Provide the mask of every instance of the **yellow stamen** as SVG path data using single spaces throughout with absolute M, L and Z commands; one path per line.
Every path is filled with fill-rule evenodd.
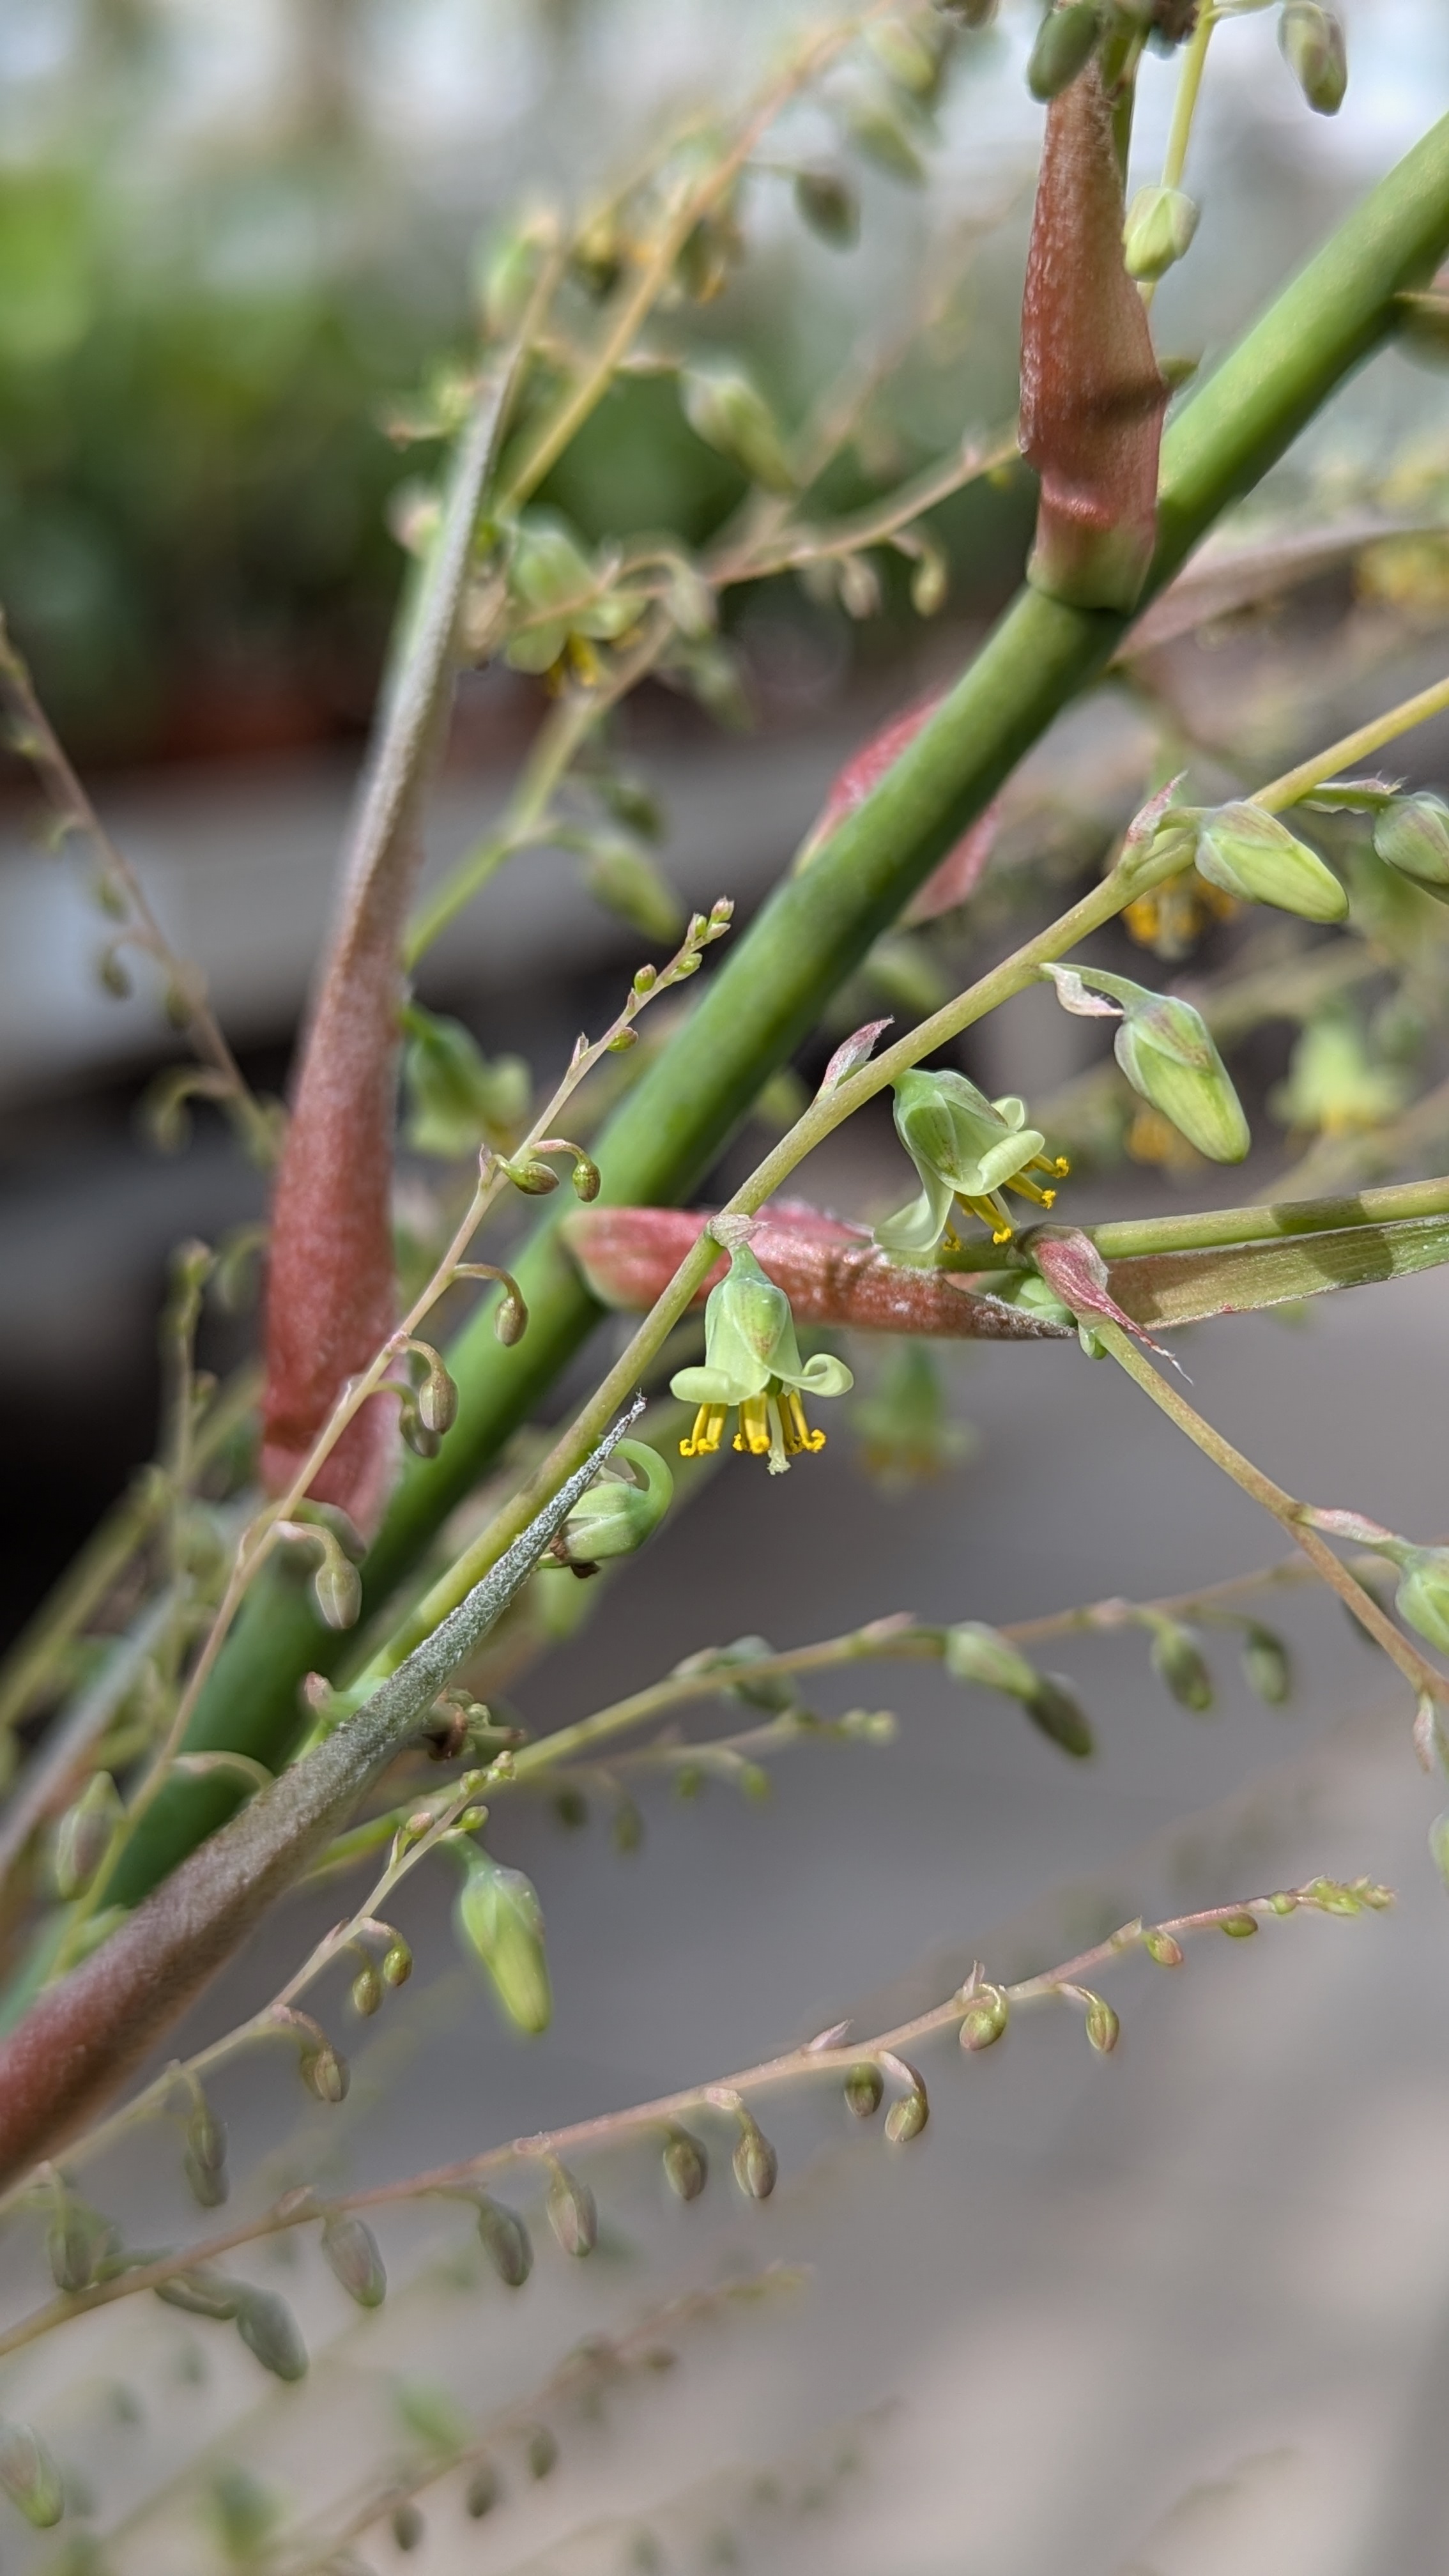
M 787 1453 L 794 1456 L 802 1451 L 817 1453 L 825 1446 L 826 1435 L 821 1431 L 811 1429 L 805 1416 L 802 1399 L 796 1391 L 788 1391 L 783 1398 L 784 1434 Z
M 992 1244 L 1001 1245 L 1013 1239 L 1013 1229 L 1009 1212 L 995 1198 L 979 1197 L 963 1197 L 962 1203 L 991 1229 Z
M 689 1457 L 717 1452 L 719 1448 L 727 1411 L 723 1404 L 707 1403 L 698 1408 L 690 1437 L 679 1442 L 681 1456 Z
M 1057 1194 L 1054 1189 L 1044 1189 L 1021 1173 L 1017 1175 L 1006 1185 L 1022 1196 L 1049 1209 L 1054 1205 Z
M 758 1456 L 768 1453 L 771 1443 L 767 1396 L 759 1395 L 744 1400 L 739 1406 L 739 1429 L 733 1442 L 734 1450 Z

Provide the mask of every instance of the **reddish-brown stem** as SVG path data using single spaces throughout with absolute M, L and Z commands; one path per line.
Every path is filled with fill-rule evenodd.
M 285 1491 L 311 1450 L 348 1380 L 366 1370 L 395 1321 L 395 1292 L 390 1213 L 395 1092 L 403 982 L 403 934 L 421 857 L 421 806 L 446 723 L 459 609 L 471 560 L 478 508 L 505 411 L 514 369 L 506 363 L 483 381 L 457 451 L 449 495 L 414 622 L 410 649 L 384 710 L 379 748 L 364 791 L 336 925 L 315 1000 L 274 1200 L 268 1297 L 263 1473 L 270 1491 Z M 375 1526 L 391 1478 L 396 1399 L 373 1396 L 346 1427 L 313 1481 L 312 1493 L 346 1508 L 365 1530 Z
M 1041 478 L 1039 514 L 1029 577 L 1035 586 L 1074 606 L 1129 611 L 1140 594 L 1155 547 L 1159 447 L 1168 389 L 1156 362 L 1142 299 L 1125 269 L 1122 249 L 1123 191 L 1110 102 L 1095 58 L 1049 105 L 1028 260 L 1022 320 L 1021 448 Z

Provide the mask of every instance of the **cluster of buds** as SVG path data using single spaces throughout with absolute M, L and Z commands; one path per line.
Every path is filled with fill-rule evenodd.
M 718 1452 L 730 1410 L 738 1410 L 734 1449 L 765 1459 L 771 1475 L 785 1472 L 794 1456 L 821 1450 L 826 1434 L 810 1426 L 804 1410 L 805 1395 L 829 1399 L 849 1392 L 853 1373 L 834 1356 L 822 1353 L 801 1361 L 789 1298 L 765 1273 L 745 1242 L 730 1245 L 730 1271 L 711 1293 L 705 1311 L 705 1364 L 679 1370 L 670 1381 L 673 1395 L 698 1407 L 692 1430 L 680 1443 L 681 1455 L 692 1457 Z
M 875 1242 L 888 1253 L 916 1258 L 931 1253 L 946 1235 L 957 1205 L 989 1225 L 995 1244 L 1012 1240 L 1013 1221 L 1002 1194 L 1008 1188 L 1046 1210 L 1053 1206 L 1056 1193 L 1031 1177 L 1037 1171 L 1059 1180 L 1069 1169 L 1064 1158 L 1047 1155 L 1043 1133 L 1028 1125 L 1026 1104 L 1014 1095 L 991 1101 L 959 1072 L 913 1070 L 893 1082 L 895 1128 L 920 1177 L 920 1197 L 876 1228 Z

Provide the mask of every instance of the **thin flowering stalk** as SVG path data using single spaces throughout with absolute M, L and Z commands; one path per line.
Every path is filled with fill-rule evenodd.
M 1449 1709 L 1449 1681 L 1398 1628 L 1349 1566 L 1332 1551 L 1307 1516 L 1310 1508 L 1292 1496 L 1242 1454 L 1161 1377 L 1126 1334 L 1110 1322 L 1094 1322 L 1093 1329 L 1105 1349 L 1189 1439 L 1253 1499 L 1269 1511 L 1302 1550 L 1315 1569 L 1399 1670 L 1419 1698 Z
M 47 794 L 61 830 L 79 832 L 90 842 L 98 863 L 103 899 L 128 923 L 122 939 L 149 955 L 165 978 L 169 1003 L 186 1031 L 204 1074 L 188 1078 L 188 1087 L 216 1100 L 232 1119 L 250 1159 L 266 1167 L 274 1158 L 277 1140 L 276 1120 L 251 1091 L 214 1014 L 200 969 L 170 946 L 135 868 L 107 830 L 41 704 L 29 669 L 0 613 L 0 691 L 15 712 L 7 734 L 8 746 L 29 762 Z
M 721 1218 L 756 1217 L 808 1154 L 858 1108 L 895 1078 L 1037 979 L 1038 968 L 1061 958 L 1147 889 L 1181 871 L 1191 860 L 1191 841 L 1181 834 L 1161 836 L 1143 852 L 1128 840 L 1115 867 L 1059 919 L 897 1042 L 823 1090 L 729 1201 Z M 660 1350 L 668 1333 L 689 1310 L 717 1258 L 718 1242 L 701 1237 L 688 1253 L 612 1368 L 541 1466 L 401 1624 L 368 1667 L 369 1680 L 384 1674 L 446 1611 L 537 1506 L 537 1498 L 588 1444 Z M 1270 812 L 1304 795 L 1358 754 L 1340 742 L 1259 790 L 1253 800 Z M 1422 719 L 1420 696 L 1347 739 L 1355 747 L 1369 730 L 1378 744 Z
M 364 1705 L 269 1785 L 166 1879 L 88 1959 L 50 1985 L 0 2044 L 0 2184 L 56 2147 L 115 2087 L 248 1936 L 273 1901 L 304 1872 L 415 1731 L 454 1672 L 501 1617 L 642 1407 L 637 1399 L 465 1601 Z
M 1320 1912 L 1334 1918 L 1382 1910 L 1393 1902 L 1391 1891 L 1365 1880 L 1344 1883 L 1321 1877 L 1293 1888 L 1148 1924 L 1140 1917 L 1053 1968 L 998 1987 L 979 1968 L 946 1999 L 894 2028 L 857 2038 L 847 2037 L 848 2024 L 821 2033 L 818 2039 L 731 2074 L 706 2080 L 624 2109 L 515 2139 L 411 2177 L 328 2197 L 327 2210 L 361 2212 L 467 2193 L 511 2166 L 534 2171 L 582 2151 L 616 2149 L 702 2112 L 737 2118 L 750 2096 L 824 2076 L 839 2080 L 860 2067 L 901 2059 L 923 2041 L 958 2031 L 985 1993 L 1000 1998 L 1007 2008 L 1079 1999 L 1088 1977 L 1138 1950 L 1175 1965 L 1170 1946 L 1215 1929 L 1235 1936 L 1295 1912 Z M 0 2359 L 18 2351 L 65 2322 L 219 2261 L 239 2248 L 317 2221 L 320 2207 L 310 2194 L 293 2194 L 201 2242 L 57 2297 L 0 2333 Z
M 818 1016 L 820 1007 L 1063 705 L 1101 672 L 1126 628 L 1109 613 L 1070 610 L 1030 589 L 1019 596 L 937 715 L 807 871 L 782 883 L 723 974 L 611 1121 L 598 1154 L 612 1198 L 670 1200 L 691 1191 L 766 1079 Z M 1165 438 L 1154 586 L 1163 587 L 1228 503 L 1252 485 L 1344 376 L 1399 326 L 1401 291 L 1429 273 L 1449 242 L 1449 120 L 1444 120 L 1383 180 L 1186 406 Z M 485 1337 L 469 1331 L 449 1355 L 463 1395 L 463 1419 L 441 1454 L 397 1489 L 365 1574 L 370 1598 L 377 1602 L 418 1562 L 444 1516 L 546 1390 L 598 1318 L 594 1301 L 558 1261 L 552 1225 L 542 1228 L 515 1265 L 533 1320 L 529 1339 L 501 1370 Z M 330 1652 L 320 1628 L 278 1602 L 238 1634 L 197 1715 L 209 1741 L 266 1756 L 287 1738 L 300 1675 Z M 133 1887 L 148 1885 L 186 1844 L 157 1831 L 138 1855 Z M 1065 944 L 1130 899 L 1123 887 L 1068 923 Z M 807 1141 L 795 1132 L 781 1169 L 761 1169 L 757 1207 L 780 1186 Z M 960 1027 L 1016 987 L 1008 976 L 967 996 Z M 928 1025 L 927 1049 L 955 1030 Z M 859 1100 L 845 1084 L 837 1104 L 843 1114 Z M 681 1313 L 697 1279 L 680 1281 Z

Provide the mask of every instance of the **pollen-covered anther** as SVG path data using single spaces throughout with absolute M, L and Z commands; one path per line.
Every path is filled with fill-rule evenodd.
M 712 1454 L 719 1450 L 728 1408 L 721 1404 L 703 1403 L 698 1408 L 691 1434 L 679 1442 L 680 1454 L 685 1457 Z

